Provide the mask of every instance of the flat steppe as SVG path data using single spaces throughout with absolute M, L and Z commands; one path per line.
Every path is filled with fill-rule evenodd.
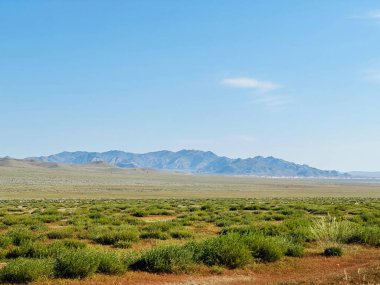
M 101 163 L 85 165 L 69 165 L 8 159 L 0 159 L 0 199 L 74 199 L 83 198 L 100 199 L 104 198 L 111 199 L 178 198 L 274 198 L 345 197 L 380 198 L 380 180 L 323 179 L 275 178 L 263 178 L 244 176 L 225 176 L 192 174 L 144 169 L 125 169 L 117 168 Z
M 310 221 L 331 212 L 364 228 L 377 229 L 379 216 L 380 180 L 322 179 L 298 179 L 243 177 L 189 174 L 145 169 L 120 169 L 101 163 L 86 165 L 69 165 L 9 159 L 0 159 L 0 191 L 2 235 L 11 235 L 13 229 L 34 227 L 32 235 L 46 237 L 35 242 L 36 246 L 54 244 L 56 237 L 48 238 L 50 232 L 57 234 L 67 231 L 76 242 L 83 243 L 89 248 L 114 252 L 125 251 L 114 246 L 97 244 L 93 234 L 107 226 L 109 231 L 117 231 L 116 221 L 128 226 L 132 222 L 141 235 L 127 251 L 140 251 L 163 245 L 178 244 L 214 237 L 229 229 L 228 222 L 232 222 L 232 226 L 252 226 L 254 230 L 260 225 L 275 229 L 285 229 L 291 221 Z M 96 274 L 83 280 L 58 279 L 38 280 L 32 284 L 145 284 L 156 285 L 275 284 L 380 284 L 380 249 L 377 245 L 378 236 L 372 236 L 373 242 L 343 244 L 344 256 L 326 258 L 321 253 L 324 249 L 315 242 L 306 242 L 304 257 L 292 257 L 286 256 L 275 262 L 254 262 L 243 268 L 231 270 L 202 266 L 191 274 L 159 274 L 130 270 L 121 275 Z M 151 228 L 158 229 L 165 225 L 189 232 L 190 237 L 183 239 L 169 237 L 164 239 L 147 236 Z M 17 246 L 11 245 L 2 253 L 14 250 Z M 12 260 L 2 258 L 2 267 Z M 47 219 L 52 212 L 52 220 Z M 94 213 L 100 217 L 98 222 Z M 88 228 L 82 226 L 87 223 Z

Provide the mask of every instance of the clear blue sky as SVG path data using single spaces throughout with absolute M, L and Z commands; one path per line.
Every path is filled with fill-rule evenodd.
M 22 157 L 77 150 L 100 151 L 117 149 L 134 152 L 144 152 L 164 149 L 177 150 L 184 148 L 208 150 L 231 157 L 273 156 L 326 169 L 349 170 L 380 170 L 380 1 L 317 1 L 191 0 L 138 0 L 128 1 L 64 0 L 26 1 L 0 0 L 0 156 Z

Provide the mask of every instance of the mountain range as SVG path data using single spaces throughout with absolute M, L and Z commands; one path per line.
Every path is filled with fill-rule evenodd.
M 26 160 L 40 161 L 53 163 L 76 164 L 87 164 L 97 162 L 103 162 L 117 167 L 126 168 L 146 168 L 162 170 L 168 170 L 195 173 L 233 175 L 246 175 L 259 176 L 282 177 L 348 177 L 351 175 L 333 170 L 322 170 L 305 165 L 298 164 L 273 157 L 265 157 L 259 156 L 243 159 L 239 158 L 235 159 L 219 156 L 210 151 L 190 150 L 183 150 L 176 152 L 164 150 L 140 154 L 115 150 L 104 152 L 88 152 L 84 151 L 68 152 L 67 151 L 48 156 L 32 157 L 26 158 Z

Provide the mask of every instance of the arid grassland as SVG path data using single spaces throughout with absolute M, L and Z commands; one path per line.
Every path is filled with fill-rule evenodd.
M 100 284 L 120 282 L 128 280 L 134 284 L 180 284 L 181 280 L 203 278 L 227 278 L 227 284 L 284 283 L 301 282 L 321 284 L 334 280 L 340 284 L 356 284 L 355 275 L 363 271 L 368 281 L 379 281 L 380 241 L 380 201 L 375 199 L 340 198 L 310 198 L 306 199 L 218 199 L 100 200 L 3 201 L 0 205 L 0 257 L 3 263 L 0 275 L 2 282 L 25 282 L 34 281 L 38 283 L 55 284 L 58 278 L 62 284 L 72 284 L 71 279 L 83 279 L 83 283 Z M 148 279 L 143 282 L 141 276 Z
M 295 179 L 269 179 L 250 177 L 232 177 L 224 176 L 196 175 L 140 169 L 140 170 L 115 168 L 107 165 L 97 164 L 80 166 L 12 160 L 2 160 L 0 164 L 0 199 L 58 199 L 62 198 L 121 199 L 194 198 L 274 198 L 340 197 L 380 198 L 380 180 L 369 181 L 332 179 L 332 180 Z
M 11 161 L 0 167 L 0 282 L 5 283 L 68 284 L 304 284 L 379 284 L 380 277 L 380 186 L 374 181 L 272 179 L 206 176 L 166 173 L 147 170 L 122 170 L 100 165 L 83 166 L 39 165 L 16 161 Z

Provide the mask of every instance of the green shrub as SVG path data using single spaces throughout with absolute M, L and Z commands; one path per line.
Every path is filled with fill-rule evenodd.
M 328 257 L 333 256 L 342 256 L 343 254 L 342 248 L 340 247 L 329 247 L 325 249 L 323 255 Z
M 162 232 L 161 230 L 156 230 L 152 231 L 144 232 L 140 235 L 140 238 L 145 239 L 150 239 L 148 238 L 155 239 L 166 240 L 170 238 L 170 234 L 166 232 Z
M 69 238 L 73 237 L 73 230 L 71 229 L 62 229 L 64 230 L 59 230 L 51 231 L 47 233 L 47 237 L 50 239 L 60 239 Z
M 137 264 L 140 258 L 140 257 L 139 253 L 133 252 L 128 252 L 123 254 L 122 253 L 121 259 L 123 263 L 126 270 L 130 269 L 131 268 L 136 264 Z
M 99 266 L 98 267 L 97 272 L 107 274 L 121 274 L 123 273 L 127 270 L 123 261 L 116 253 L 110 252 L 101 252 L 103 253 L 98 253 L 99 262 Z
M 292 240 L 299 243 L 309 242 L 312 238 L 311 229 L 311 223 L 309 219 L 301 218 L 296 218 L 298 219 L 285 220 L 283 224 L 288 228 L 287 236 L 291 237 Z
M 83 242 L 79 240 L 73 239 L 66 239 L 62 241 L 61 240 L 62 245 L 67 248 L 70 249 L 84 249 L 86 246 L 87 245 Z
M 41 223 L 41 222 L 34 218 L 30 216 L 23 214 L 25 215 L 10 215 L 6 216 L 2 222 L 6 225 L 8 226 L 21 225 L 33 225 Z
M 41 279 L 48 278 L 53 276 L 53 261 L 44 259 L 28 259 L 20 258 L 8 262 L 8 264 L 0 270 L 0 278 L 1 282 L 12 283 L 27 283 L 35 281 Z
M 147 216 L 147 213 L 143 211 L 137 211 L 131 214 L 131 215 L 135 217 L 143 217 Z
M 172 245 L 172 246 L 159 247 L 153 248 L 143 253 L 140 259 L 132 265 L 132 268 L 145 271 L 157 273 L 180 273 L 189 272 L 193 265 L 193 253 L 185 247 L 183 246 Z
M 92 238 L 94 241 L 100 244 L 109 245 L 113 245 L 121 241 L 133 242 L 138 241 L 139 237 L 139 234 L 135 228 L 129 228 L 131 229 L 110 230 L 106 230 L 96 233 Z
M 84 278 L 91 275 L 97 271 L 100 261 L 98 255 L 94 252 L 82 250 L 75 251 L 73 250 L 69 250 L 59 255 L 56 259 L 54 270 L 57 277 L 68 278 Z
M 8 234 L 8 236 L 11 240 L 14 245 L 19 246 L 25 243 L 35 240 L 36 238 L 31 231 L 29 231 L 25 229 L 19 228 L 18 228 L 11 230 Z
M 262 261 L 267 262 L 273 262 L 278 260 L 283 257 L 286 251 L 286 247 L 285 242 L 281 238 L 275 237 L 269 237 L 261 235 L 247 235 L 243 238 L 245 242 L 249 248 L 253 257 Z
M 249 263 L 251 259 L 249 248 L 239 234 L 234 233 L 230 234 L 222 235 L 221 236 L 210 238 L 197 245 L 201 248 L 197 249 L 196 243 L 195 246 L 195 256 L 202 262 L 207 265 L 211 266 L 216 265 L 225 266 L 232 269 L 242 267 Z M 194 244 L 192 247 L 194 248 Z
M 0 236 L 0 248 L 5 248 L 9 246 L 12 242 L 12 239 L 8 236 L 2 235 L 4 236 Z
M 47 253 L 48 257 L 54 257 L 54 258 L 66 252 L 67 252 L 68 249 L 70 249 L 70 247 L 67 247 L 63 241 L 59 241 L 50 244 L 46 246 L 47 250 Z
M 364 242 L 370 245 L 379 246 L 380 246 L 380 226 L 367 226 L 369 227 L 365 227 L 363 231 L 363 238 Z
M 192 237 L 192 233 L 189 231 L 185 229 L 175 229 L 171 231 L 170 230 L 170 234 L 172 238 L 179 239 L 183 239 L 190 238 Z
M 47 246 L 29 241 L 30 242 L 25 242 L 20 246 L 14 248 L 7 253 L 6 258 L 12 259 L 21 257 L 28 258 L 44 258 L 49 257 L 49 250 Z
M 378 226 L 365 226 L 363 227 L 358 227 L 352 235 L 348 238 L 347 242 L 352 243 L 364 243 L 375 246 L 380 246 L 380 227 Z
M 259 234 L 269 236 L 277 236 L 287 234 L 288 230 L 285 226 L 281 224 L 277 225 L 270 224 L 261 222 L 261 223 L 256 224 L 232 226 L 224 228 L 221 233 L 222 234 L 233 233 L 239 233 L 240 235 L 253 234 Z
M 8 253 L 8 250 L 6 249 L 0 248 L 0 260 L 1 260 L 5 259 Z
M 299 244 L 288 244 L 287 247 L 285 254 L 287 256 L 296 257 L 300 257 L 304 256 L 304 246 Z

